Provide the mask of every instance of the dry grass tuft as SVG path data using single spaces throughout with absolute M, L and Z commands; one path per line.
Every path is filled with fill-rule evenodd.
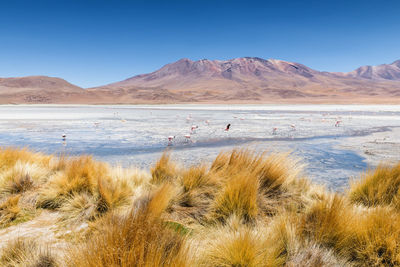
M 17 161 L 14 166 L 10 168 L 6 171 L 0 176 L 0 193 L 4 195 L 5 194 L 9 194 L 22 193 L 29 190 L 42 183 L 46 180 L 50 173 L 50 171 L 44 167 L 36 164 L 30 163 L 22 163 L 21 161 Z
M 335 194 L 327 197 L 314 203 L 305 213 L 302 217 L 300 226 L 302 233 L 306 238 L 324 246 L 328 248 L 332 248 L 340 252 L 342 248 L 346 248 L 352 245 L 352 234 L 349 227 L 353 222 L 354 216 L 351 208 L 343 197 Z
M 66 198 L 65 202 L 59 209 L 62 214 L 60 219 L 65 225 L 69 225 L 80 224 L 86 221 L 92 221 L 96 219 L 98 215 L 97 210 L 98 204 L 94 198 L 90 195 L 86 193 L 82 193 L 80 194 L 73 194 Z
M 199 260 L 199 266 L 246 266 L 252 267 L 259 266 L 273 266 L 267 263 L 269 257 L 267 257 L 262 234 L 245 227 L 240 228 L 235 230 L 229 229 L 230 230 L 222 229 L 213 234 L 213 240 L 209 240 L 206 244 L 202 244 L 205 248 Z
M 400 265 L 400 215 L 394 210 L 388 207 L 363 210 L 358 210 L 347 203 L 345 198 L 336 195 L 315 203 L 308 212 L 303 215 L 301 223 L 302 235 L 305 240 L 310 240 L 328 249 L 332 249 L 341 257 L 350 263 L 355 266 L 396 266 Z
M 193 166 L 189 168 L 182 173 L 181 183 L 183 187 L 184 192 L 186 192 L 197 189 L 202 187 L 211 186 L 215 185 L 217 181 L 213 180 L 213 176 L 207 173 L 207 166 L 203 165 L 198 165 L 200 166 Z
M 103 213 L 121 206 L 129 204 L 130 196 L 132 195 L 132 191 L 126 180 L 122 180 L 100 179 L 99 177 L 98 184 L 98 205 L 97 210 L 101 213 Z
M 0 227 L 3 227 L 15 220 L 16 220 L 21 210 L 21 209 L 18 204 L 19 200 L 21 196 L 19 195 L 15 195 L 17 196 L 10 196 L 7 200 L 0 204 Z
M 222 189 L 221 193 L 216 198 L 214 204 L 213 218 L 219 221 L 223 221 L 231 215 L 235 215 L 248 222 L 256 219 L 258 212 L 257 197 L 258 199 L 259 182 L 256 177 L 247 171 L 243 171 L 231 176 Z
M 373 171 L 371 171 L 363 176 L 359 181 L 354 181 L 351 185 L 349 197 L 353 203 L 358 203 L 370 207 L 381 205 L 392 205 L 400 209 L 400 163 L 392 167 L 386 166 L 380 166 Z
M 141 203 L 138 208 L 124 215 L 110 214 L 100 220 L 97 225 L 98 233 L 93 235 L 91 239 L 76 249 L 71 249 L 69 257 L 72 260 L 67 264 L 70 266 L 177 266 L 191 266 L 190 264 L 184 237 L 180 234 L 167 227 L 159 217 L 169 201 L 168 195 L 172 185 L 166 184 L 161 187 L 149 200 Z
M 88 193 L 92 195 L 96 193 L 98 186 L 98 180 L 103 178 L 107 173 L 107 165 L 94 161 L 90 156 L 82 156 L 67 163 L 65 171 L 56 175 L 42 188 L 38 201 L 38 205 L 39 207 L 55 209 L 60 207 L 65 202 L 66 198 L 70 195 L 82 193 Z
M 105 164 L 94 161 L 91 156 L 82 156 L 74 160 L 68 162 L 64 177 L 63 175 L 60 180 L 56 181 L 61 188 L 62 186 L 62 194 L 66 195 L 74 193 L 87 192 L 92 194 L 95 192 L 98 180 L 102 178 L 106 175 L 107 171 L 107 167 Z
M 200 249 L 197 253 L 198 255 L 196 259 L 197 266 L 267 266 L 284 266 L 286 259 L 286 248 L 289 237 L 288 238 L 287 233 L 271 231 L 271 229 L 276 229 L 275 225 L 269 229 L 262 225 L 252 225 L 244 224 L 242 219 L 234 215 L 228 219 L 224 225 L 217 225 L 216 228 L 210 227 L 201 230 L 193 237 L 198 240 L 198 245 Z
M 159 189 L 152 195 L 150 200 L 146 206 L 145 211 L 148 216 L 156 217 L 160 217 L 163 212 L 170 206 L 172 198 L 176 195 L 175 187 L 171 184 L 167 183 L 162 185 L 161 185 Z
M 20 195 L 12 195 L 4 199 L 2 203 L 0 201 L 0 228 L 4 228 L 13 225 L 21 223 L 29 220 L 35 217 L 39 212 L 32 207 L 26 206 L 20 203 L 22 199 Z
M 351 226 L 349 226 L 354 236 L 352 246 L 349 246 L 349 258 L 358 266 L 400 266 L 400 214 L 389 208 L 379 208 L 368 210 L 368 211 L 360 216 L 357 223 Z
M 57 235 L 67 237 L 62 241 L 77 246 L 68 248 L 66 254 L 67 266 L 266 266 L 400 266 L 400 164 L 393 167 L 381 166 L 365 175 L 361 181 L 354 182 L 348 194 L 326 192 L 323 188 L 314 185 L 302 177 L 302 165 L 288 153 L 258 154 L 248 150 L 236 150 L 220 153 L 209 167 L 203 164 L 179 169 L 168 153 L 164 153 L 149 173 L 135 169 L 112 168 L 87 156 L 75 158 L 46 156 L 26 150 L 0 149 L 0 227 L 7 227 L 32 218 L 43 208 L 56 210 L 50 215 L 58 217 Z M 0 254 L 0 266 L 57 266 L 54 256 L 28 240 L 18 240 L 8 244 Z
M 303 208 L 315 198 L 313 188 L 307 180 L 300 178 L 302 168 L 296 160 L 292 160 L 288 154 L 257 154 L 248 150 L 234 150 L 230 152 L 225 152 L 219 154 L 209 169 L 203 165 L 193 166 L 176 174 L 180 178 L 174 181 L 177 187 L 182 187 L 173 207 L 174 212 L 173 216 L 175 221 L 179 218 L 186 223 L 198 223 L 202 224 L 217 221 L 222 222 L 234 214 L 248 222 L 255 221 L 257 217 L 264 215 L 272 216 L 277 213 L 280 208 L 298 210 Z
M 12 167 L 19 161 L 26 163 L 36 164 L 42 166 L 49 166 L 50 161 L 52 158 L 52 156 L 47 156 L 40 153 L 36 153 L 32 152 L 27 149 L 9 148 L 0 148 L 0 172 Z
M 157 184 L 174 181 L 177 177 L 178 173 L 176 164 L 170 160 L 170 154 L 166 151 L 157 162 L 151 169 L 152 180 L 151 181 L 152 183 Z
M 40 189 L 37 201 L 37 206 L 43 208 L 58 210 L 62 212 L 61 218 L 64 224 L 78 224 L 87 220 L 91 221 L 112 210 L 131 204 L 134 188 L 145 179 L 136 172 L 121 171 L 119 168 L 112 169 L 106 164 L 98 162 L 87 156 L 81 156 L 81 157 L 69 160 L 63 158 L 61 163 L 62 167 L 58 166 L 59 171 L 54 174 Z
M 3 248 L 0 258 L 0 265 L 6 267 L 23 267 L 27 266 L 38 267 L 54 267 L 59 266 L 54 256 L 50 253 L 48 249 L 41 249 L 33 240 L 29 239 L 17 239 L 9 242 L 5 248 Z

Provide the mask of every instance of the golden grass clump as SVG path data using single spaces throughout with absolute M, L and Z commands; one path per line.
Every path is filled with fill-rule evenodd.
M 279 266 L 277 265 L 272 265 L 268 258 L 265 245 L 263 234 L 246 227 L 241 227 L 238 229 L 227 229 L 223 228 L 218 230 L 214 233 L 212 233 L 212 238 L 202 245 L 205 251 L 202 251 L 198 264 L 200 266 L 219 266 L 223 267 L 236 266 L 246 266 L 250 267 L 263 266 Z
M 147 202 L 149 203 L 143 208 L 145 211 L 145 213 L 152 217 L 160 217 L 163 212 L 170 206 L 171 202 L 171 201 L 175 195 L 175 189 L 173 185 L 169 183 L 167 183 L 160 186 L 151 197 L 151 200 Z
M 9 148 L 0 148 L 0 171 L 3 171 L 15 165 L 18 160 L 24 163 L 31 163 L 36 164 L 42 166 L 49 166 L 50 161 L 52 158 L 52 156 L 48 156 L 41 153 L 36 153 L 32 152 L 27 149 Z
M 19 200 L 21 196 L 19 195 L 14 195 L 16 196 L 11 196 L 2 203 L 0 205 L 0 227 L 3 227 L 13 221 L 16 220 L 21 210 L 21 209 L 18 204 Z
M 164 152 L 161 157 L 151 169 L 151 173 L 152 177 L 151 182 L 155 184 L 159 184 L 165 182 L 172 181 L 176 179 L 178 174 L 178 170 L 176 165 L 175 163 L 171 161 L 170 155 L 168 152 Z
M 234 215 L 227 219 L 226 223 L 201 229 L 197 234 L 194 234 L 194 239 L 198 241 L 199 251 L 196 252 L 197 256 L 196 260 L 196 266 L 272 266 L 284 266 L 286 259 L 286 248 L 289 238 L 287 232 L 271 231 L 272 229 L 276 229 L 276 223 L 268 226 L 261 224 L 243 224 L 243 219 Z M 278 225 L 285 227 L 284 223 Z
M 183 170 L 181 181 L 183 188 L 184 192 L 186 192 L 197 189 L 202 187 L 211 186 L 215 186 L 216 182 L 212 175 L 207 174 L 207 166 L 205 165 L 200 165 L 198 166 L 193 166 L 184 171 Z
M 67 194 L 83 192 L 93 193 L 96 189 L 97 184 L 98 180 L 102 178 L 107 172 L 106 165 L 95 161 L 89 156 L 81 156 L 80 158 L 74 159 L 68 163 L 65 173 L 60 180 L 55 181 L 59 186 L 63 188 L 62 191 L 63 194 Z
M 222 185 L 220 182 L 220 177 L 209 171 L 205 165 L 200 165 L 196 166 L 192 166 L 187 169 L 183 170 L 179 177 L 175 186 L 179 189 L 177 196 L 174 200 L 173 211 L 176 211 L 175 219 L 186 223 L 195 222 L 204 222 L 207 214 L 211 211 L 211 204 L 216 194 Z
M 50 174 L 51 170 L 46 169 L 46 167 L 38 165 L 34 163 L 24 163 L 19 160 L 11 167 L 0 175 L 0 193 L 4 195 L 5 194 L 9 194 L 22 193 L 32 189 L 40 184 L 44 183 Z
M 369 207 L 380 205 L 393 205 L 399 209 L 400 209 L 400 163 L 392 167 L 382 165 L 377 167 L 374 171 L 371 171 L 366 174 L 358 181 L 354 181 L 351 185 L 349 193 L 349 197 L 352 202 L 362 204 Z
M 303 208 L 308 203 L 312 201 L 313 195 L 313 188 L 306 179 L 301 178 L 302 167 L 297 160 L 290 158 L 289 154 L 285 153 L 265 154 L 266 153 L 256 154 L 248 150 L 233 150 L 231 154 L 225 153 L 219 154 L 211 166 L 210 173 L 219 177 L 224 183 L 223 189 L 224 193 L 220 193 L 216 201 L 217 202 L 216 206 L 225 207 L 217 209 L 221 216 L 227 215 L 223 210 L 227 208 L 237 207 L 236 209 L 244 214 L 248 213 L 250 217 L 255 218 L 257 213 L 272 216 L 280 209 L 285 208 L 296 209 Z M 244 211 L 245 205 L 249 212 Z M 225 195 L 225 202 L 221 202 L 224 197 Z M 235 202 L 232 201 L 236 198 Z
M 98 232 L 93 235 L 89 240 L 75 249 L 71 249 L 68 256 L 70 260 L 68 266 L 169 266 L 191 266 L 184 236 L 168 227 L 160 217 L 162 212 L 168 205 L 170 198 L 165 196 L 171 188 L 171 185 L 164 185 L 155 192 L 149 199 L 140 201 L 133 210 L 126 214 L 119 215 L 111 213 L 99 220 L 96 225 Z
M 264 215 L 272 216 L 277 213 L 279 209 L 298 209 L 303 208 L 317 196 L 315 188 L 305 179 L 300 177 L 302 167 L 297 161 L 290 158 L 288 154 L 257 154 L 248 150 L 234 150 L 230 153 L 224 152 L 219 154 L 209 169 L 203 164 L 180 170 L 174 169 L 172 181 L 180 190 L 172 210 L 174 220 L 179 219 L 186 223 L 212 223 L 216 221 L 223 222 L 232 215 L 237 216 L 247 222 L 251 222 Z M 167 162 L 164 154 L 159 162 Z M 163 166 L 170 164 L 163 163 Z
M 400 214 L 391 208 L 383 207 L 379 207 L 367 211 L 358 217 L 358 223 L 349 226 L 354 236 L 353 240 L 353 244 L 350 248 L 349 255 L 349 259 L 353 261 L 355 266 L 400 266 Z
M 49 176 L 54 172 L 50 167 L 50 163 L 52 159 L 52 156 L 47 156 L 40 153 L 35 153 L 25 149 L 5 148 L 0 148 L 0 195 L 6 195 L 25 192 L 32 189 L 40 184 L 44 183 Z
M 103 213 L 121 206 L 129 204 L 130 197 L 132 194 L 131 188 L 126 180 L 113 180 L 109 178 L 105 179 L 100 179 L 99 177 L 98 184 L 98 203 L 97 210 L 102 213 Z
M 48 249 L 43 249 L 38 246 L 32 239 L 25 239 L 17 238 L 19 239 L 9 241 L 6 247 L 1 251 L 0 256 L 0 266 L 9 267 L 24 267 L 28 266 L 39 267 L 54 267 L 59 266 L 55 258 Z
M 106 165 L 95 161 L 90 157 L 86 156 L 71 160 L 66 163 L 65 171 L 53 176 L 44 187 L 40 191 L 38 202 L 38 206 L 44 208 L 56 209 L 64 213 L 61 217 L 62 221 L 73 224 L 94 220 L 103 214 L 111 210 L 124 206 L 129 205 L 133 192 L 132 187 L 135 182 L 129 181 L 133 177 L 123 177 L 116 175 L 119 171 L 113 171 Z
M 21 204 L 22 197 L 19 193 L 18 195 L 12 195 L 5 198 L 0 202 L 0 228 L 4 228 L 13 225 L 21 223 L 29 220 L 33 218 L 39 212 L 33 208 L 35 207 L 31 207 Z
M 256 219 L 258 212 L 258 206 L 257 202 L 259 186 L 259 182 L 256 176 L 247 171 L 242 171 L 229 178 L 229 179 L 221 190 L 220 194 L 216 196 L 214 203 L 214 218 L 217 220 L 224 220 L 230 216 L 235 215 L 246 221 L 253 221 Z
M 301 234 L 305 240 L 312 241 L 319 245 L 329 249 L 333 249 L 335 253 L 354 266 L 400 266 L 400 214 L 390 207 L 381 207 L 370 209 L 357 209 L 357 207 L 351 206 L 344 197 L 335 195 L 317 202 L 303 215 L 300 224 Z
M 40 192 L 38 203 L 39 206 L 45 208 L 59 208 L 65 201 L 66 197 L 75 193 L 88 193 L 92 195 L 96 193 L 99 179 L 102 179 L 107 173 L 107 166 L 104 164 L 96 162 L 90 156 L 82 156 L 76 159 L 73 159 L 67 163 L 65 171 L 58 174 L 52 177 Z
M 75 158 L 47 156 L 25 150 L 0 149 L 0 199 L 0 229 L 31 219 L 43 208 L 50 209 L 46 213 L 51 220 L 44 216 L 37 217 L 37 221 L 9 229 L 10 234 L 17 229 L 25 229 L 34 235 L 36 226 L 40 231 L 54 231 L 54 251 L 61 252 L 60 247 L 67 248 L 60 253 L 49 254 L 27 239 L 10 242 L 0 253 L 0 266 L 56 266 L 57 262 L 53 255 L 59 255 L 59 261 L 68 266 L 293 266 L 400 266 L 400 164 L 393 167 L 381 166 L 365 175 L 361 181 L 353 182 L 348 193 L 333 193 L 313 184 L 302 176 L 302 165 L 288 153 L 257 153 L 247 150 L 236 150 L 220 153 L 210 165 L 200 164 L 184 168 L 173 161 L 168 153 L 164 153 L 159 160 L 149 172 L 110 166 L 85 156 Z M 56 228 L 50 225 L 56 221 Z M 67 242 L 69 246 L 57 242 Z M 65 237 L 62 241 L 56 237 Z
M 65 201 L 62 205 L 58 210 L 61 211 L 61 220 L 64 224 L 68 225 L 72 225 L 76 224 L 78 225 L 86 221 L 92 221 L 96 219 L 98 215 L 97 207 L 98 205 L 97 201 L 90 195 L 87 193 L 83 193 L 79 194 L 73 194 L 67 197 Z
M 347 248 L 352 245 L 352 237 L 349 225 L 352 225 L 354 221 L 354 217 L 351 207 L 342 196 L 341 196 L 335 194 L 326 196 L 324 199 L 317 201 L 305 212 L 301 219 L 301 226 L 302 234 L 310 240 L 314 240 L 315 242 L 328 248 L 332 248 L 339 252 L 343 248 Z
M 295 180 L 300 180 L 301 178 L 302 167 L 297 160 L 290 157 L 290 154 L 286 153 L 276 153 L 268 154 L 264 153 L 258 154 L 248 150 L 234 150 L 230 153 L 220 153 L 212 164 L 210 171 L 217 172 L 220 176 L 229 177 L 244 170 L 248 171 L 250 175 L 254 176 L 258 179 L 260 186 L 260 190 L 267 192 L 275 192 L 277 193 L 288 190 L 291 183 Z

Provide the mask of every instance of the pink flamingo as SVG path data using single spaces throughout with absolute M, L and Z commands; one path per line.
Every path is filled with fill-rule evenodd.
M 187 142 L 191 141 L 190 137 L 191 139 L 191 135 L 189 134 L 184 135 L 185 139 L 186 137 L 186 142 Z
M 172 145 L 172 142 L 175 137 L 176 136 L 168 136 L 168 146 Z
M 195 133 L 195 130 L 199 127 L 196 125 L 192 125 L 191 128 L 191 132 L 194 133 Z

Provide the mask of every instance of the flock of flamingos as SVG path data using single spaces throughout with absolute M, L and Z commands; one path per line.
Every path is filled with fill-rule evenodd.
M 189 132 L 183 135 L 183 142 L 188 143 L 193 143 L 191 137 L 197 133 L 195 132 L 199 129 L 199 125 L 193 124 L 194 120 L 191 113 L 186 118 L 186 123 L 190 125 Z M 176 135 L 168 135 L 167 138 L 167 146 L 173 146 L 174 142 L 176 141 L 177 137 Z M 339 118 L 335 118 L 335 122 L 334 126 L 339 128 L 342 122 L 341 117 L 337 117 Z M 123 124 L 128 121 L 119 116 L 118 112 L 115 112 L 113 117 L 119 119 Z M 219 129 L 224 132 L 228 132 L 231 128 L 231 123 L 229 123 L 223 128 Z M 278 127 L 272 127 L 272 135 L 278 135 L 278 131 L 279 131 Z M 67 135 L 63 132 L 62 137 L 63 145 L 66 146 Z M 296 124 L 290 124 L 290 131 L 296 131 Z M 98 120 L 93 123 L 95 128 L 99 127 L 100 123 Z M 205 119 L 204 123 L 206 126 L 210 126 L 210 121 Z M 245 120 L 245 118 L 240 118 L 236 116 L 232 116 L 235 119 Z M 328 113 L 322 115 L 324 116 L 331 115 Z M 215 131 L 210 133 L 211 134 L 215 134 Z M 325 119 L 322 120 L 325 121 Z

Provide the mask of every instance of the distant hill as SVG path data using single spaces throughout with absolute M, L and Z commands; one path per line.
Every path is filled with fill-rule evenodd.
M 57 103 L 68 102 L 69 99 L 85 94 L 85 90 L 79 87 L 69 83 L 63 79 L 44 76 L 27 76 L 29 77 L 9 78 L 0 78 L 0 103 L 4 104 L 7 103 Z
M 376 66 L 363 66 L 353 71 L 346 74 L 346 76 L 352 77 L 369 79 L 374 80 L 385 80 L 400 81 L 400 60 L 398 60 L 390 64 L 384 64 Z
M 6 103 L 12 101 L 19 103 L 107 103 L 111 104 L 122 103 L 400 103 L 400 60 L 387 64 L 376 66 L 364 66 L 348 73 L 321 72 L 298 63 L 272 59 L 268 60 L 254 57 L 245 57 L 228 60 L 204 60 L 193 61 L 189 59 L 183 59 L 166 65 L 152 73 L 137 75 L 122 81 L 94 88 L 84 89 L 71 84 L 62 79 L 40 76 L 0 79 L 0 103 Z

